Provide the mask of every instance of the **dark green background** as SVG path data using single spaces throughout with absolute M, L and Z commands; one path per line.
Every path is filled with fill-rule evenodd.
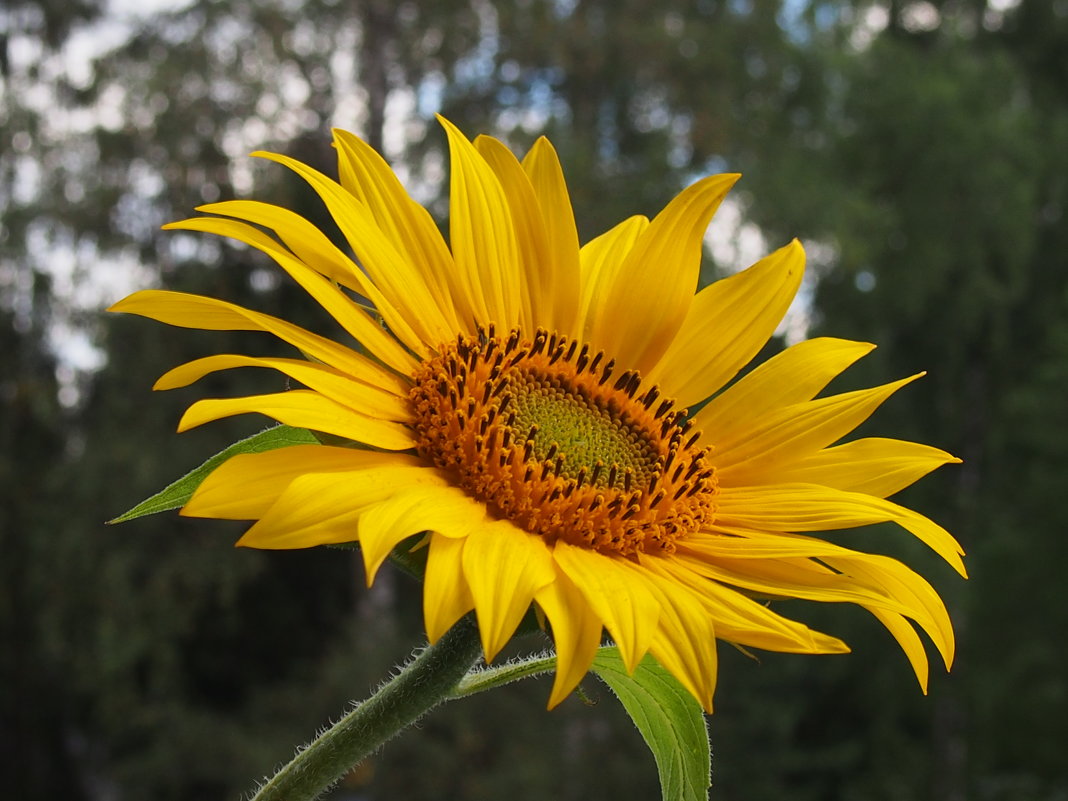
M 743 171 L 736 195 L 774 248 L 794 235 L 812 241 L 813 332 L 875 341 L 880 348 L 834 386 L 852 389 L 928 369 L 930 375 L 888 402 L 863 431 L 930 441 L 965 458 L 901 496 L 954 531 L 968 550 L 968 583 L 890 527 L 834 535 L 835 541 L 901 556 L 930 578 L 949 603 L 961 642 L 953 674 L 933 668 L 930 696 L 920 694 L 906 660 L 879 624 L 858 610 L 783 603 L 781 609 L 849 640 L 855 653 L 834 658 L 763 654 L 758 663 L 724 645 L 713 737 L 715 800 L 1026 801 L 1068 799 L 1066 644 L 1068 384 L 1068 1 L 1025 0 L 1010 8 L 979 1 L 634 0 L 207 2 L 140 17 L 82 72 L 63 66 L 107 32 L 100 1 L 7 2 L 0 18 L 0 794 L 11 799 L 235 799 L 354 699 L 362 696 L 420 641 L 419 587 L 388 570 L 369 594 L 352 553 L 326 550 L 267 554 L 230 548 L 241 527 L 164 515 L 109 529 L 103 523 L 230 442 L 263 426 L 259 419 L 225 421 L 179 436 L 172 432 L 183 407 L 199 396 L 277 390 L 278 378 L 255 371 L 210 377 L 191 389 L 151 396 L 153 379 L 178 362 L 215 352 L 271 352 L 267 338 L 186 331 L 100 314 L 101 286 L 143 262 L 148 283 L 224 297 L 331 331 L 309 302 L 247 251 L 157 230 L 201 202 L 238 196 L 232 166 L 251 171 L 256 197 L 294 207 L 326 224 L 307 190 L 286 171 L 234 159 L 232 138 L 294 155 L 329 173 L 334 169 L 328 129 L 335 108 L 366 107 L 357 132 L 381 145 L 388 109 L 421 86 L 410 120 L 425 120 L 439 108 L 470 134 L 495 131 L 520 150 L 549 133 L 564 163 L 584 240 L 631 213 L 653 213 L 683 185 L 710 171 Z M 352 775 L 335 799 L 613 799 L 657 797 L 654 762 L 612 698 L 590 678 L 587 695 L 546 714 L 547 679 L 507 688 L 439 711 Z M 433 195 L 446 142 L 435 124 L 410 126 L 391 154 Z M 72 370 L 61 331 L 83 331 L 108 357 L 100 370 Z M 422 198 L 444 220 L 448 208 L 439 194 Z M 709 260 L 705 280 L 723 271 Z

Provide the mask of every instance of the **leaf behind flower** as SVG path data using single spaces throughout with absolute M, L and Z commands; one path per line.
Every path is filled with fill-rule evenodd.
M 602 648 L 595 657 L 592 668 L 619 699 L 653 753 L 657 764 L 664 801 L 707 801 L 711 778 L 711 748 L 704 714 L 698 701 L 651 656 L 646 656 L 631 675 L 627 672 L 617 648 Z
M 145 516 L 182 507 L 189 500 L 196 489 L 209 474 L 225 461 L 238 454 L 257 453 L 284 447 L 305 444 L 316 444 L 320 441 L 307 429 L 279 425 L 270 428 L 234 443 L 185 475 L 124 513 L 107 522 L 112 525 Z

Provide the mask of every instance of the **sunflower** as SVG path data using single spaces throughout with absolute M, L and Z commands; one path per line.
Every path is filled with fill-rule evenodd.
M 284 155 L 257 153 L 294 171 L 318 193 L 350 248 L 346 253 L 306 219 L 284 208 L 245 199 L 200 206 L 207 215 L 165 226 L 232 237 L 269 255 L 333 317 L 356 343 L 341 344 L 282 320 L 213 298 L 160 290 L 139 291 L 111 308 L 187 328 L 267 331 L 300 351 L 301 359 L 219 354 L 180 365 L 158 379 L 156 390 L 185 386 L 214 371 L 239 367 L 273 368 L 304 387 L 271 394 L 196 401 L 181 418 L 179 431 L 244 412 L 345 440 L 347 446 L 301 445 L 232 457 L 209 475 L 182 511 L 183 515 L 255 521 L 237 545 L 278 550 L 359 541 L 369 585 L 391 550 L 417 533 L 427 554 L 423 611 L 431 643 L 473 609 L 487 661 L 499 653 L 533 603 L 552 635 L 558 657 L 550 707 L 567 697 L 587 671 L 606 630 L 630 670 L 649 652 L 710 711 L 717 672 L 716 641 L 781 652 L 847 652 L 844 642 L 782 616 L 762 602 L 770 597 L 856 603 L 870 611 L 899 642 L 925 690 L 929 663 L 916 627 L 925 631 L 949 667 L 955 641 L 945 606 L 929 584 L 899 561 L 812 537 L 810 533 L 892 521 L 921 540 L 964 575 L 960 546 L 942 526 L 886 498 L 955 457 L 933 447 L 894 439 L 864 438 L 836 445 L 911 377 L 866 390 L 817 397 L 831 380 L 874 347 L 869 344 L 823 337 L 796 344 L 731 382 L 769 340 L 802 281 L 805 253 L 797 241 L 695 294 L 706 226 L 738 175 L 709 176 L 684 190 L 651 220 L 635 215 L 580 247 L 570 200 L 556 152 L 544 137 L 520 161 L 496 138 L 470 140 L 444 119 L 451 157 L 449 244 L 426 210 L 410 197 L 382 157 L 353 134 L 335 131 L 340 182 Z

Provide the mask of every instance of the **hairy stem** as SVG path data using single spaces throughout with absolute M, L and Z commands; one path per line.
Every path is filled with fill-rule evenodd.
M 456 699 L 476 694 L 526 678 L 550 672 L 556 668 L 556 656 L 550 654 L 531 657 L 523 660 L 512 662 L 503 666 L 472 671 L 460 680 L 450 692 L 449 699 Z
M 435 644 L 426 648 L 398 674 L 297 754 L 292 760 L 256 792 L 252 801 L 313 801 L 365 757 L 446 698 L 479 658 L 481 650 L 477 627 L 470 614 L 458 623 Z

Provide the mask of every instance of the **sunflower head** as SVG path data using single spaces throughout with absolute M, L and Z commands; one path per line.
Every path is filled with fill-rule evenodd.
M 945 607 L 929 584 L 897 560 L 848 548 L 848 528 L 890 521 L 920 538 L 963 574 L 962 550 L 944 528 L 887 498 L 953 458 L 937 448 L 893 439 L 843 439 L 908 379 L 850 393 L 820 396 L 827 384 L 872 347 L 829 337 L 798 343 L 734 380 L 772 335 L 800 285 L 805 255 L 796 240 L 741 272 L 697 291 L 704 229 L 737 175 L 711 176 L 683 190 L 653 220 L 633 216 L 581 247 L 562 170 L 550 143 L 541 138 L 521 162 L 495 138 L 468 139 L 444 120 L 452 158 L 448 243 L 378 154 L 353 135 L 335 131 L 340 182 L 282 155 L 259 154 L 293 169 L 319 194 L 346 240 L 339 245 L 290 210 L 251 200 L 202 206 L 205 215 L 167 226 L 236 238 L 271 256 L 352 338 L 336 342 L 282 320 L 213 298 L 156 290 L 138 292 L 112 307 L 184 327 L 268 332 L 296 348 L 295 359 L 216 354 L 176 367 L 156 382 L 159 389 L 184 386 L 215 370 L 251 366 L 275 369 L 302 387 L 265 395 L 196 401 L 184 415 L 180 429 L 247 411 L 357 444 L 358 448 L 305 444 L 230 458 L 201 484 L 182 514 L 254 521 L 239 545 L 288 549 L 359 540 L 369 583 L 393 547 L 420 532 L 428 551 L 423 599 L 427 634 L 434 641 L 464 614 L 475 611 L 487 660 L 501 650 L 533 603 L 545 621 L 559 656 L 550 705 L 560 702 L 586 673 L 607 631 L 631 670 L 650 652 L 710 711 L 716 675 L 715 639 L 777 651 L 828 653 L 848 651 L 843 642 L 782 616 L 755 598 L 771 596 L 860 604 L 888 627 L 926 687 L 928 659 L 915 627 L 926 632 L 949 666 L 954 638 Z

